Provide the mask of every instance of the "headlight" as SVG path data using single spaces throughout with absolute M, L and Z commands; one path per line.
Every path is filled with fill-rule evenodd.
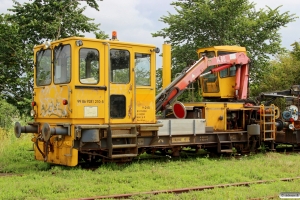
M 31 110 L 30 114 L 33 118 L 36 114 L 35 110 Z

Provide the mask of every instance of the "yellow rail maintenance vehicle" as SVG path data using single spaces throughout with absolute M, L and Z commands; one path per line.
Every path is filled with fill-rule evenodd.
M 144 130 L 147 134 L 157 130 L 155 111 L 155 54 L 159 51 L 156 47 L 151 45 L 127 43 L 116 40 L 100 40 L 72 37 L 43 45 L 35 46 L 34 51 L 34 75 L 34 89 L 31 113 L 35 122 L 23 127 L 17 124 L 15 128 L 18 138 L 20 133 L 35 133 L 33 140 L 35 144 L 35 159 L 44 160 L 51 163 L 73 166 L 77 165 L 78 158 L 93 159 L 93 155 L 100 155 L 106 158 L 128 158 L 137 156 L 137 124 L 140 132 Z M 93 150 L 101 151 L 95 154 Z
M 159 151 L 163 154 L 170 153 L 174 156 L 178 156 L 183 147 L 189 147 L 197 150 L 203 148 L 214 150 L 220 153 L 232 153 L 233 146 L 240 151 L 254 149 L 263 141 L 271 144 L 271 148 L 274 148 L 276 130 L 281 131 L 280 142 L 285 143 L 287 135 L 282 136 L 282 133 L 290 135 L 288 142 L 300 145 L 299 132 L 292 131 L 294 122 L 298 120 L 298 111 L 294 112 L 297 106 L 289 107 L 286 111 L 284 120 L 275 121 L 279 118 L 276 106 L 255 105 L 247 103 L 249 60 L 244 47 L 230 46 L 220 46 L 198 49 L 199 60 L 187 68 L 171 82 L 171 48 L 169 44 L 163 44 L 163 90 L 156 95 L 156 55 L 160 50 L 153 45 L 124 42 L 117 40 L 115 31 L 111 40 L 105 40 L 77 37 L 71 37 L 35 46 L 34 51 L 34 89 L 32 97 L 32 107 L 31 114 L 34 120 L 23 127 L 18 121 L 13 129 L 17 138 L 23 133 L 33 133 L 34 153 L 35 159 L 51 163 L 69 166 L 76 166 L 80 161 L 91 162 L 127 162 L 145 152 L 152 153 Z M 200 82 L 202 95 L 209 102 L 200 102 L 180 103 L 175 100 L 190 84 L 196 81 Z M 157 119 L 156 113 L 163 113 Z M 286 129 L 291 131 L 281 132 Z

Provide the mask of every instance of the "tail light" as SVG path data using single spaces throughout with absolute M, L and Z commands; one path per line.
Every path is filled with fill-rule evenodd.
M 68 102 L 65 98 L 62 102 L 63 105 L 67 105 L 68 103 Z

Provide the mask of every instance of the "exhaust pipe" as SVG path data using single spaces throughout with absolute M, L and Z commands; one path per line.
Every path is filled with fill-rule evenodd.
M 38 133 L 38 127 L 36 126 L 30 125 L 24 126 L 20 126 L 22 125 L 18 122 L 16 122 L 14 126 L 14 132 L 16 137 L 19 138 L 21 135 L 21 133 Z

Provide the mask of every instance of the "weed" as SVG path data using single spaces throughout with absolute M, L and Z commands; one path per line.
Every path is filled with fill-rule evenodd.
M 223 159 L 223 154 L 221 154 L 220 157 L 220 159 Z
M 259 152 L 266 153 L 267 151 L 267 147 L 263 142 L 258 149 L 261 151 Z
M 172 158 L 170 155 L 166 155 L 167 161 L 168 162 L 170 162 Z

